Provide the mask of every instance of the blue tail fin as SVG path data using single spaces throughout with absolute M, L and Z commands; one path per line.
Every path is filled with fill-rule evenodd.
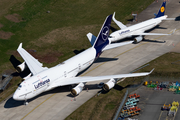
M 96 54 L 98 55 L 103 51 L 101 50 L 109 44 L 109 40 L 108 39 L 110 27 L 111 23 L 112 15 L 111 15 L 107 16 L 107 17 L 98 35 L 98 36 L 95 41 L 93 46 L 96 50 Z
M 163 2 L 160 8 L 158 13 L 155 18 L 157 18 L 163 16 L 164 16 L 165 12 L 166 2 L 167 1 Z

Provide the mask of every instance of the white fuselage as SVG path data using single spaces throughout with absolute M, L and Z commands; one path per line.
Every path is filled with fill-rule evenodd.
M 112 42 L 114 42 L 128 37 L 132 37 L 134 34 L 138 35 L 136 34 L 141 33 L 145 32 L 145 31 L 150 29 L 154 27 L 160 23 L 162 22 L 162 20 L 167 18 L 167 15 L 157 18 L 153 18 L 137 24 L 131 26 L 120 30 L 114 32 L 110 34 L 109 40 Z
M 26 100 L 34 97 L 43 92 L 54 88 L 50 84 L 57 80 L 62 80 L 67 78 L 74 77 L 80 72 L 90 66 L 94 61 L 96 57 L 96 50 L 92 47 L 83 52 L 59 64 L 54 67 L 53 67 L 41 72 L 40 73 L 29 78 L 22 82 L 14 94 L 13 97 L 15 100 Z

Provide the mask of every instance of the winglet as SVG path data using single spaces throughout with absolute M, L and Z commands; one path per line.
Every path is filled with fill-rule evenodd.
M 113 19 L 115 19 L 115 11 L 113 14 Z
M 120 29 L 123 29 L 127 27 L 122 23 L 119 21 L 115 19 L 115 11 L 113 14 L 112 20 L 113 18 L 113 20 L 117 25 Z
M 151 74 L 154 70 L 155 68 L 154 68 L 148 73 Z
M 22 43 L 20 43 L 18 49 L 21 49 L 22 47 Z

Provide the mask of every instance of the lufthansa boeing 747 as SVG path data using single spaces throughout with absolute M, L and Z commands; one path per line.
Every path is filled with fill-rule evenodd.
M 117 78 L 131 77 L 144 76 L 148 75 L 153 71 L 149 72 L 142 73 L 120 74 L 114 75 L 98 76 L 94 77 L 90 76 L 78 77 L 77 76 L 78 73 L 84 70 L 92 64 L 100 55 L 103 51 L 109 49 L 113 48 L 127 44 L 130 44 L 130 42 L 113 44 L 109 44 L 111 43 L 108 39 L 109 32 L 112 16 L 113 15 L 109 15 L 106 19 L 96 39 L 94 41 L 94 37 L 87 37 L 91 40 L 92 47 L 63 62 L 51 68 L 43 67 L 43 64 L 41 63 L 27 52 L 26 50 L 22 48 L 22 44 L 21 42 L 17 50 L 25 62 L 19 65 L 19 71 L 23 71 L 27 66 L 30 70 L 32 74 L 26 78 L 19 86 L 15 92 L 13 96 L 14 101 L 15 100 L 25 100 L 25 104 L 28 104 L 27 100 L 36 96 L 41 93 L 52 89 L 56 87 L 67 85 L 75 84 L 79 84 L 71 90 L 72 95 L 77 95 L 82 91 L 85 84 L 87 82 L 103 80 L 111 79 L 105 84 L 106 89 L 110 89 L 118 82 L 114 79 Z

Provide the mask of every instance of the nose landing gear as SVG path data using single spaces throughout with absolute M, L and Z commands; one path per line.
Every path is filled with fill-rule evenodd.
M 28 105 L 28 103 L 25 95 L 25 98 L 24 105 Z
M 24 102 L 24 105 L 28 105 L 28 103 L 26 99 Z

